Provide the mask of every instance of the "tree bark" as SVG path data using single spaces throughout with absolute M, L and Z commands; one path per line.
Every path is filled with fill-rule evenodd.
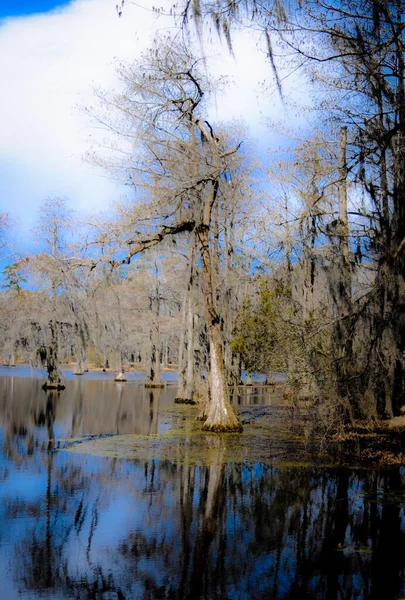
M 220 320 L 214 305 L 214 294 L 212 278 L 212 267 L 211 254 L 209 248 L 209 224 L 203 222 L 196 230 L 199 243 L 199 248 L 202 265 L 202 276 L 204 296 L 204 305 L 210 354 L 210 398 L 207 419 L 203 426 L 204 430 L 220 432 L 233 431 L 242 431 L 242 426 L 230 402 L 226 379 L 222 343 Z
M 183 387 L 182 392 L 182 396 L 178 395 L 175 400 L 176 403 L 189 404 L 195 404 L 195 383 L 194 378 L 195 374 L 194 353 L 194 315 L 195 261 L 195 241 L 193 238 L 190 246 L 189 267 L 189 277 L 184 308 L 184 327 L 182 343 L 183 343 L 182 354 L 182 381 L 180 385 Z

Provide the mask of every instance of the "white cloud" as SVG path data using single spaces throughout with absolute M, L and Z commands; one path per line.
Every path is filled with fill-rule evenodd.
M 0 115 L 0 174 L 1 210 L 7 210 L 21 218 L 22 228 L 26 230 L 33 222 L 37 209 L 47 196 L 67 195 L 79 209 L 93 210 L 101 208 L 123 192 L 99 172 L 82 163 L 81 158 L 86 150 L 88 137 L 91 130 L 85 116 L 77 107 L 91 104 L 93 86 L 109 87 L 114 84 L 116 59 L 124 60 L 136 57 L 148 44 L 155 31 L 172 26 L 172 20 L 131 4 L 125 5 L 123 15 L 119 20 L 115 10 L 115 0 L 76 0 L 66 7 L 47 14 L 9 19 L 0 23 L 0 54 L 3 58 L 0 65 L 1 98 Z M 211 53 L 221 52 L 221 58 L 215 61 L 215 71 L 231 72 L 236 84 L 225 98 L 218 98 L 216 114 L 221 119 L 243 116 L 257 128 L 263 111 L 269 111 L 269 100 L 258 102 L 258 81 L 263 78 L 263 72 L 271 73 L 264 57 L 257 52 L 250 34 L 240 34 L 235 41 L 236 63 L 229 55 L 227 48 L 215 42 Z M 277 100 L 271 110 L 281 111 L 280 104 Z M 149 0 L 143 0 L 146 7 L 152 4 Z
M 28 218 L 47 196 L 68 195 L 79 208 L 98 208 L 119 194 L 116 186 L 81 162 L 81 158 L 85 150 L 88 133 L 85 119 L 77 107 L 90 101 L 94 84 L 109 85 L 114 81 L 114 57 L 125 59 L 134 55 L 146 44 L 156 25 L 156 17 L 145 11 L 138 10 L 134 19 L 129 6 L 125 18 L 118 19 L 112 0 L 76 0 L 66 8 L 47 14 L 11 19 L 3 23 L 0 29 L 0 54 L 8 59 L 2 61 L 0 68 L 1 94 L 0 126 L 2 133 L 0 144 L 0 160 L 6 165 L 18 165 L 18 173 L 14 167 L 3 173 L 2 190 L 2 209 L 9 209 L 26 223 Z

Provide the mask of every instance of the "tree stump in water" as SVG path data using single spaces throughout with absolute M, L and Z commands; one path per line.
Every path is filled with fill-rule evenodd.
M 126 382 L 127 380 L 123 372 L 121 372 L 115 377 L 114 381 L 117 382 Z

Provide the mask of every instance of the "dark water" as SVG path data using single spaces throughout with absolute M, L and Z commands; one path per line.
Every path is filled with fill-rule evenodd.
M 170 419 L 163 409 L 173 405 L 174 387 L 150 394 L 139 385 L 75 379 L 61 395 L 43 393 L 40 380 L 0 377 L 0 596 L 1 600 L 28 599 L 193 599 L 365 599 L 388 600 L 405 596 L 405 471 L 398 468 L 383 472 L 310 468 L 280 468 L 257 464 L 251 467 L 234 464 L 215 464 L 208 466 L 177 465 L 169 461 L 131 461 L 101 458 L 55 450 L 54 439 L 80 435 L 135 432 L 149 434 L 170 428 Z

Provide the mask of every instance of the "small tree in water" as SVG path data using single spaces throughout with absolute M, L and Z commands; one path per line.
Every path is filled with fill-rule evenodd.
M 50 318 L 46 327 L 40 327 L 42 334 L 47 330 L 46 343 L 39 351 L 39 357 L 46 366 L 48 374 L 47 380 L 44 384 L 44 389 L 61 389 L 65 388 L 59 369 L 59 337 L 61 333 L 62 321 L 59 314 L 60 310 L 59 296 L 61 291 L 65 289 L 65 273 L 62 267 L 63 255 L 68 243 L 68 233 L 71 228 L 72 211 L 68 208 L 67 199 L 63 198 L 48 198 L 41 207 L 39 215 L 39 224 L 34 232 L 43 248 L 43 252 L 37 257 L 39 271 L 45 273 L 49 288 L 50 312 Z
M 58 353 L 57 334 L 54 322 L 51 320 L 49 324 L 51 335 L 49 344 L 40 348 L 39 353 L 40 358 L 47 370 L 47 379 L 43 386 L 43 389 L 55 389 L 60 390 L 65 389 L 64 379 L 59 370 Z

